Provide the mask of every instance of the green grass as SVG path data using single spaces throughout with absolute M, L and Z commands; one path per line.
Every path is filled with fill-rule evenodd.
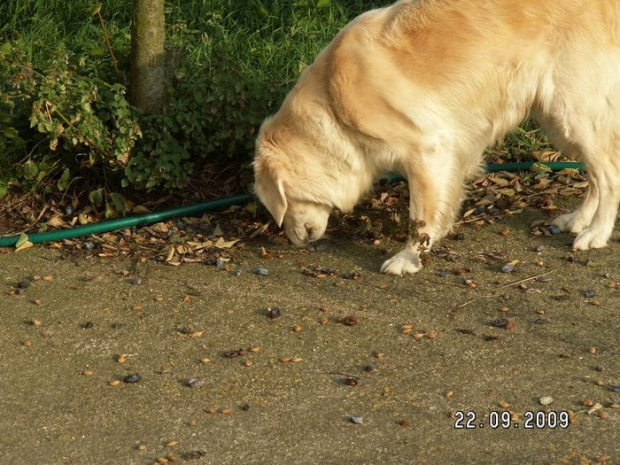
M 389 1 L 339 0 L 328 1 L 300 0 L 250 0 L 242 2 L 235 0 L 170 0 L 166 4 L 167 38 L 172 43 L 186 47 L 188 64 L 195 66 L 219 66 L 227 64 L 210 62 L 214 40 L 223 41 L 230 53 L 230 59 L 237 61 L 245 70 L 254 71 L 257 64 L 278 67 L 283 73 L 285 81 L 299 75 L 299 63 L 310 63 L 316 55 L 349 20 L 365 10 L 390 3 Z M 73 52 L 109 58 L 98 19 L 91 14 L 94 2 L 90 0 L 11 0 L 0 3 L 0 41 L 18 41 L 26 53 L 26 57 L 36 64 L 45 62 L 62 42 Z M 121 57 L 129 51 L 131 16 L 130 3 L 126 0 L 105 0 L 101 11 L 115 47 L 119 49 Z

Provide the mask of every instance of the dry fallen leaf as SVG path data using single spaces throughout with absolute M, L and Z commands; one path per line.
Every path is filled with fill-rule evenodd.
M 227 249 L 232 247 L 233 245 L 239 241 L 239 239 L 229 240 L 231 241 L 226 241 L 222 238 L 224 237 L 219 237 L 215 244 L 213 246 L 217 248 L 223 249 Z
M 403 334 L 407 334 L 411 333 L 414 328 L 414 325 L 403 325 L 401 329 L 401 331 Z
M 61 227 L 65 225 L 66 223 L 62 219 L 60 216 L 54 216 L 47 221 L 46 224 L 52 227 Z
M 18 246 L 16 243 L 16 247 L 15 251 L 18 252 L 24 250 L 33 246 L 34 244 L 31 242 L 27 240 L 24 241 L 20 243 L 18 240 Z
M 603 408 L 602 404 L 601 404 L 597 402 L 588 410 L 587 414 L 590 415 L 598 410 L 599 410 Z

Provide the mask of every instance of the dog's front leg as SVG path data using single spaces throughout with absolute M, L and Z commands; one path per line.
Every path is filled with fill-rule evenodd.
M 450 229 L 460 206 L 463 192 L 463 175 L 453 164 L 453 159 L 446 157 L 438 157 L 432 165 L 416 166 L 408 176 L 410 197 L 410 217 L 412 226 L 409 240 L 403 250 L 383 263 L 380 272 L 399 275 L 418 272 L 423 266 L 421 255 L 430 249 L 434 242 L 438 242 Z
M 410 237 L 404 249 L 391 258 L 384 262 L 381 268 L 381 272 L 391 274 L 401 275 L 409 273 L 413 274 L 420 270 L 423 266 L 422 259 L 422 254 L 429 250 L 433 242 L 433 236 L 427 232 L 426 223 L 422 220 L 413 220 L 412 224 Z

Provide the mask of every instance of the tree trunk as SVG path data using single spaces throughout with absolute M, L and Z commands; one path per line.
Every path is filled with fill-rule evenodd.
M 131 103 L 147 112 L 158 113 L 164 109 L 166 84 L 165 79 L 165 53 L 164 49 L 165 33 L 164 0 L 133 0 L 133 22 L 131 32 Z

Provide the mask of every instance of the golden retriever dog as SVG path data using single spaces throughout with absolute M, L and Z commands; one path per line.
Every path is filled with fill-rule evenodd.
M 579 210 L 556 218 L 554 224 L 577 235 L 572 247 L 582 250 L 604 247 L 612 234 L 620 200 L 620 0 L 401 0 L 391 6 L 363 13 L 344 28 L 305 71 L 276 114 L 263 123 L 256 142 L 255 189 L 258 196 L 295 245 L 322 237 L 332 208 L 349 211 L 384 170 L 400 171 L 408 180 L 410 192 L 410 218 L 419 225 L 419 236 L 410 240 L 404 249 L 384 263 L 380 271 L 393 274 L 416 273 L 421 267 L 420 252 L 445 236 L 458 214 L 466 180 L 481 169 L 484 149 L 500 139 L 529 115 L 536 119 L 565 154 L 585 161 L 589 176 L 589 190 Z

